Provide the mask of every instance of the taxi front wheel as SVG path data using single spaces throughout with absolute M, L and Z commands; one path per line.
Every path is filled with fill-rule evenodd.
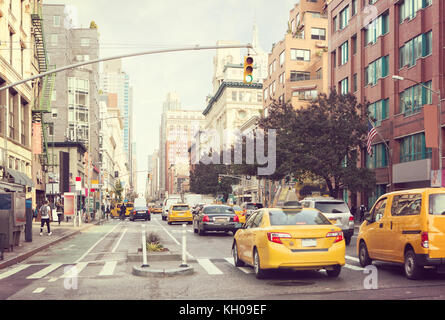
M 370 257 L 369 256 L 366 244 L 362 241 L 359 246 L 359 260 L 361 267 L 365 267 L 372 264 L 372 261 Z

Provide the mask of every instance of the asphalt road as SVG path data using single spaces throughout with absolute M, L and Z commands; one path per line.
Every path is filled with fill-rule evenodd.
M 328 278 L 324 271 L 288 271 L 272 272 L 269 278 L 262 280 L 256 279 L 251 267 L 235 268 L 231 256 L 231 248 L 233 237 L 231 233 L 209 233 L 204 236 L 195 235 L 191 225 L 187 225 L 187 248 L 189 264 L 194 267 L 194 274 L 162 278 L 145 278 L 132 275 L 132 268 L 135 263 L 125 261 L 129 250 L 134 250 L 139 246 L 141 239 L 141 225 L 145 224 L 147 231 L 160 232 L 171 250 L 180 250 L 183 226 L 179 224 L 170 226 L 156 214 L 150 222 L 140 221 L 135 222 L 112 220 L 100 226 L 94 226 L 87 231 L 55 245 L 19 264 L 2 270 L 0 274 L 0 300 L 38 300 L 42 299 L 69 300 L 141 300 L 220 300 L 305 300 L 348 299 L 361 300 L 414 299 L 445 299 L 445 275 L 438 275 L 434 272 L 427 272 L 422 280 L 412 281 L 405 278 L 400 265 L 376 262 L 372 273 L 367 273 L 360 267 L 356 256 L 355 237 L 347 248 L 346 263 L 339 277 L 334 279 Z

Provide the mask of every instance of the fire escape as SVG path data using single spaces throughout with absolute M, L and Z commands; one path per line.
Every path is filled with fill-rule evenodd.
M 42 78 L 40 96 L 34 101 L 32 113 L 32 123 L 41 123 L 42 145 L 42 153 L 40 156 L 40 161 L 45 172 L 49 166 L 50 165 L 48 151 L 48 123 L 45 123 L 43 115 L 51 112 L 51 104 L 56 74 L 54 73 Z M 33 14 L 31 14 L 32 25 L 34 30 L 35 47 L 40 73 L 46 72 L 50 69 L 49 66 L 47 53 L 45 43 L 43 24 L 42 8 L 40 4 L 35 10 Z

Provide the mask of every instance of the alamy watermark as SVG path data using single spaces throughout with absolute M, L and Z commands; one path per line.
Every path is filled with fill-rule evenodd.
M 363 284 L 364 288 L 369 290 L 372 289 L 378 289 L 378 270 L 376 266 L 373 265 L 369 265 L 364 268 L 363 273 L 367 275 L 363 281 Z

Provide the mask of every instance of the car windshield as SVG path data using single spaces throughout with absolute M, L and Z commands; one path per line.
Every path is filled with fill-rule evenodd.
M 174 205 L 172 210 L 177 211 L 183 211 L 190 210 L 189 206 L 185 205 L 176 205 L 175 207 Z
M 133 209 L 137 211 L 142 210 L 147 210 L 147 207 L 137 206 L 139 207 L 136 207 Z
M 208 207 L 204 208 L 204 213 L 207 214 L 215 214 L 230 213 L 234 213 L 234 211 L 231 207 L 221 206 L 211 206 L 213 207 Z
M 316 202 L 314 207 L 324 213 L 348 213 L 350 212 L 348 206 L 343 202 L 336 202 L 332 201 L 330 202 L 326 201 L 322 201 L 324 202 Z
M 273 210 L 269 212 L 270 219 L 270 223 L 272 226 L 289 225 L 330 225 L 330 222 L 323 214 L 316 210 L 303 210 L 299 209 L 289 210 L 284 211 L 280 209 L 278 210 Z
M 445 194 L 433 194 L 429 196 L 429 214 L 434 215 L 445 215 Z
M 259 203 L 253 203 L 251 204 L 247 204 L 246 208 L 250 210 L 254 210 L 263 208 L 263 205 Z

